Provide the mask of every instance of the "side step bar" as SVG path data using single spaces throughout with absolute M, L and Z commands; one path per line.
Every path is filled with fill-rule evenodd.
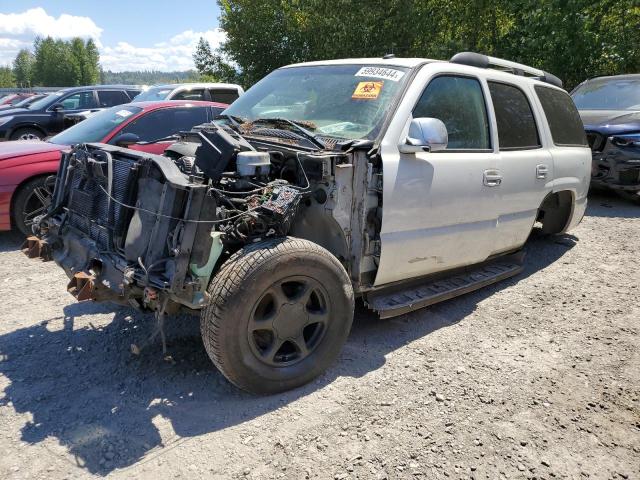
M 364 295 L 365 303 L 383 319 L 399 315 L 468 293 L 486 286 L 516 275 L 523 270 L 523 264 L 524 252 L 518 253 L 473 266 L 455 270 L 444 274 L 435 275 L 385 288 L 368 292 Z

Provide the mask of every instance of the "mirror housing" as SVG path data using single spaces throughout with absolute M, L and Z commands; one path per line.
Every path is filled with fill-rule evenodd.
M 139 142 L 140 140 L 139 136 L 133 133 L 124 133 L 117 136 L 114 141 L 115 145 L 119 147 L 126 148 Z
M 51 109 L 54 112 L 60 112 L 64 111 L 64 106 L 60 103 L 59 103 L 52 106 Z
M 446 149 L 448 142 L 448 133 L 445 125 L 441 120 L 434 118 L 414 118 L 411 122 L 408 134 L 404 142 L 399 145 L 400 153 L 436 152 Z

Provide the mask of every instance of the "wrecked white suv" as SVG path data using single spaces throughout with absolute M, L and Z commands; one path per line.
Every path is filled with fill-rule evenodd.
M 279 68 L 252 87 L 214 122 L 185 133 L 162 157 L 101 144 L 80 145 L 62 158 L 51 208 L 39 221 L 38 236 L 27 239 L 25 253 L 54 259 L 72 278 L 67 289 L 80 300 L 108 300 L 156 312 L 160 330 L 171 313 L 200 311 L 202 340 L 213 362 L 232 383 L 254 393 L 273 393 L 297 387 L 319 375 L 336 359 L 350 331 L 356 295 L 383 317 L 394 316 L 459 295 L 520 272 L 521 250 L 536 221 L 545 233 L 562 233 L 577 225 L 584 214 L 592 159 L 576 108 L 556 77 L 535 69 L 473 53 L 462 53 L 447 62 L 393 57 L 313 62 Z

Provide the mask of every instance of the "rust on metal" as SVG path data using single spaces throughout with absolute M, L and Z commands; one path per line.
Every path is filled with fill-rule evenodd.
M 24 242 L 21 248 L 23 253 L 30 258 L 40 258 L 44 261 L 48 261 L 52 260 L 51 251 L 50 245 L 46 242 L 35 236 L 28 236 Z
M 73 276 L 67 286 L 67 291 L 73 295 L 78 301 L 91 300 L 95 299 L 95 276 L 82 272 L 76 272 Z

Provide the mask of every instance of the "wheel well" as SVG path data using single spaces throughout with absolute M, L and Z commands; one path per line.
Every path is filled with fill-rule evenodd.
M 567 228 L 573 212 L 574 202 L 574 194 L 570 191 L 558 191 L 547 195 L 539 208 L 537 220 L 542 223 L 542 232 L 548 234 L 555 234 L 563 232 Z
M 14 135 L 15 132 L 20 130 L 23 129 L 31 129 L 40 131 L 45 137 L 47 136 L 47 132 L 40 126 L 36 124 L 23 124 L 17 126 L 12 129 L 9 135 L 9 138 Z
M 16 187 L 11 197 L 10 208 L 10 216 L 11 226 L 13 227 L 15 226 L 14 213 L 14 206 L 18 193 L 24 188 L 26 184 L 36 179 L 41 178 L 46 178 L 52 175 L 56 175 L 56 172 L 52 172 L 48 173 L 44 173 L 32 176 L 25 179 Z

